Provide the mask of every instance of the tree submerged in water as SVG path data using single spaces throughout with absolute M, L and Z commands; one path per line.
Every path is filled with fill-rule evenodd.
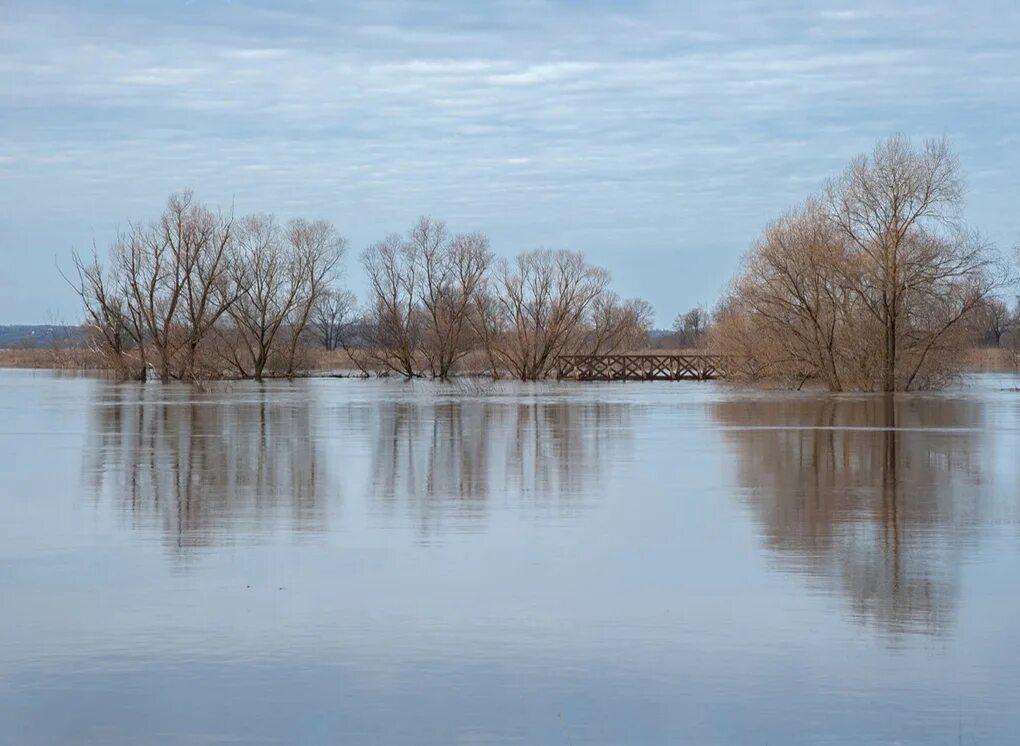
M 346 242 L 329 222 L 294 219 L 283 225 L 264 213 L 240 218 L 211 211 L 186 192 L 171 196 L 159 220 L 133 226 L 114 243 L 108 263 L 74 254 L 75 277 L 69 280 L 82 301 L 90 343 L 102 362 L 125 378 L 195 381 L 214 378 L 254 378 L 297 375 L 303 350 L 314 344 L 327 351 L 342 350 L 359 371 L 447 380 L 465 370 L 536 380 L 551 375 L 558 354 L 604 354 L 645 344 L 653 310 L 641 299 L 623 300 L 608 288 L 609 273 L 588 263 L 579 252 L 539 250 L 522 253 L 513 261 L 496 261 L 484 233 L 449 234 L 444 222 L 423 215 L 405 236 L 394 234 L 371 246 L 361 257 L 370 285 L 366 307 L 358 310 L 354 295 L 335 284 Z
M 85 323 L 94 347 L 108 366 L 126 378 L 144 380 L 153 374 L 163 382 L 221 377 L 227 369 L 241 377 L 259 380 L 270 370 L 275 374 L 294 375 L 300 340 L 311 325 L 314 311 L 325 298 L 347 243 L 327 221 L 293 220 L 279 227 L 270 216 L 258 215 L 239 219 L 206 208 L 189 191 L 171 195 L 161 216 L 153 222 L 135 224 L 114 243 L 109 261 L 104 267 L 95 252 L 89 259 L 74 254 L 75 278 L 71 281 L 83 304 Z
M 940 387 L 953 380 L 961 370 L 963 353 L 970 345 L 972 323 L 1007 277 L 996 252 L 960 220 L 962 184 L 958 162 L 945 141 L 932 139 L 916 149 L 905 137 L 895 136 L 878 144 L 871 155 L 856 158 L 840 177 L 830 182 L 823 192 L 766 228 L 716 315 L 713 343 L 719 351 L 734 355 L 743 378 L 770 379 L 797 386 L 816 381 L 835 391 L 858 390 L 900 391 Z

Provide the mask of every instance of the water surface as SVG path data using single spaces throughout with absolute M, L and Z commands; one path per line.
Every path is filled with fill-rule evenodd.
M 375 380 L 310 380 L 291 383 L 145 386 L 45 373 L 0 372 L 0 744 L 369 743 L 715 744 L 1016 743 L 1020 719 L 1020 397 L 1011 378 L 978 377 L 950 393 L 896 397 L 736 391 L 712 383 L 470 385 L 448 387 Z

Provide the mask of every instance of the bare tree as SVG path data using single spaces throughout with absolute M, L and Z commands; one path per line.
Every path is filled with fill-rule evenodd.
M 153 348 L 151 358 L 161 381 L 168 382 L 174 374 L 176 354 L 183 344 L 178 321 L 181 298 L 183 291 L 183 263 L 176 258 L 168 240 L 163 240 L 161 227 L 133 225 L 128 233 L 120 237 L 114 247 L 114 270 L 122 277 L 129 314 L 138 318 L 145 346 Z
M 340 288 L 327 288 L 313 310 L 311 325 L 319 341 L 326 350 L 332 351 L 341 347 L 344 336 L 344 331 L 354 320 L 354 314 L 357 302 L 354 294 L 348 290 Z
M 847 264 L 846 283 L 865 312 L 880 325 L 883 343 L 881 389 L 889 391 L 912 388 L 920 375 L 924 379 L 930 354 L 939 352 L 943 337 L 951 336 L 961 322 L 995 288 L 991 276 L 993 262 L 986 245 L 962 227 L 959 220 L 962 186 L 957 160 L 945 140 L 929 140 L 916 150 L 905 137 L 895 136 L 879 144 L 870 156 L 856 158 L 841 177 L 830 184 L 826 192 L 831 218 L 845 240 L 851 261 Z
M 195 380 L 201 376 L 197 370 L 197 355 L 199 347 L 223 315 L 227 313 L 239 296 L 241 286 L 235 283 L 230 271 L 230 257 L 233 238 L 233 217 L 215 214 L 203 206 L 194 203 L 190 191 L 177 198 L 172 197 L 169 204 L 170 222 L 164 215 L 164 232 L 169 238 L 170 245 L 183 261 L 183 282 L 182 327 L 185 338 L 185 357 L 180 368 L 180 377 Z
M 334 276 L 346 244 L 329 223 L 294 220 L 282 232 L 269 216 L 253 216 L 236 223 L 233 216 L 210 211 L 188 191 L 171 195 L 160 218 L 150 223 L 134 223 L 114 242 L 109 270 L 104 270 L 95 256 L 88 262 L 74 255 L 77 280 L 71 283 L 81 297 L 94 337 L 124 374 L 144 379 L 151 367 L 163 382 L 176 378 L 192 380 L 222 375 L 224 359 L 243 376 L 262 377 L 273 354 L 283 359 L 282 368 L 292 376 L 296 351 L 313 311 Z
M 215 214 L 195 201 L 192 192 L 172 194 L 160 219 L 147 225 L 135 224 L 115 242 L 113 269 L 124 305 L 123 316 L 139 342 L 145 366 L 153 357 L 161 380 L 165 382 L 173 378 L 197 378 L 197 351 L 202 341 L 236 298 L 236 289 L 229 283 L 227 258 L 232 235 L 232 218 Z M 150 346 L 153 351 L 151 356 L 145 352 Z
M 705 308 L 697 306 L 677 315 L 673 323 L 673 328 L 677 344 L 682 348 L 692 348 L 701 346 L 708 331 L 710 323 L 710 314 Z
M 1011 311 L 1005 301 L 1000 298 L 988 298 L 977 306 L 975 317 L 975 335 L 979 343 L 989 345 L 996 348 L 1000 347 L 1003 337 L 1011 330 L 1013 320 Z
M 556 356 L 577 351 L 586 340 L 589 319 L 594 303 L 606 290 L 610 278 L 605 270 L 587 264 L 581 254 L 564 250 L 556 251 L 542 249 L 521 254 L 513 262 L 505 260 L 499 264 L 493 284 L 492 303 L 480 320 L 489 327 L 485 334 L 494 368 L 507 370 L 522 380 L 534 380 L 547 376 L 554 365 Z
M 373 362 L 378 363 L 377 342 L 379 336 L 377 328 L 375 315 L 370 311 L 358 311 L 352 308 L 347 320 L 337 326 L 336 331 L 338 344 L 348 356 L 350 360 L 364 377 L 369 377 Z
M 475 325 L 468 322 L 476 310 L 478 297 L 483 290 L 492 256 L 487 239 L 477 232 L 450 237 L 444 222 L 423 215 L 408 233 L 405 241 L 395 234 L 372 246 L 362 257 L 371 284 L 373 299 L 372 308 L 376 333 L 374 348 L 378 361 L 388 369 L 408 377 L 420 376 L 427 372 L 434 378 L 448 379 L 457 363 L 472 348 Z
M 652 307 L 647 301 L 640 299 L 621 300 L 616 293 L 607 290 L 593 301 L 591 317 L 591 330 L 585 352 L 592 354 L 610 354 L 644 347 L 647 343 L 654 314 Z
M 442 380 L 448 379 L 453 367 L 469 351 L 470 333 L 469 315 L 475 310 L 476 296 L 485 283 L 486 275 L 492 257 L 487 238 L 479 233 L 462 234 L 448 240 L 444 223 L 423 216 L 410 233 L 409 243 L 411 259 L 420 265 L 416 276 L 420 285 L 417 293 L 423 307 L 425 322 L 422 337 L 422 351 L 428 363 L 431 375 Z
M 382 366 L 408 378 L 421 376 L 422 372 L 417 353 L 421 344 L 423 320 L 419 305 L 417 272 L 419 268 L 413 257 L 410 247 L 399 235 L 393 234 L 369 247 L 361 258 L 368 277 L 372 293 L 370 311 L 374 336 L 369 345 L 369 351 Z
M 816 203 L 809 202 L 804 208 L 788 215 L 768 227 L 749 259 L 744 273 L 735 286 L 731 309 L 751 314 L 755 322 L 742 352 L 756 370 L 769 370 L 777 377 L 798 381 L 799 385 L 812 378 L 820 378 L 833 390 L 842 390 L 845 383 L 840 375 L 845 366 L 839 356 L 845 351 L 845 340 L 841 336 L 847 329 L 847 321 L 853 310 L 851 299 L 842 288 L 843 246 L 832 226 Z
M 295 260 L 285 244 L 279 227 L 270 215 L 253 215 L 239 221 L 236 250 L 232 263 L 235 285 L 242 289 L 229 314 L 240 343 L 226 345 L 230 361 L 242 377 L 252 376 L 257 380 L 261 380 L 285 325 L 293 313 L 303 288 Z
M 196 354 L 200 342 L 236 297 L 226 280 L 228 246 L 231 239 L 232 219 L 216 215 L 195 201 L 193 194 L 187 191 L 171 196 L 160 219 L 148 225 L 134 224 L 127 233 L 119 238 L 114 247 L 114 273 L 119 275 L 128 315 L 139 328 L 146 347 L 151 346 L 160 379 L 165 382 L 174 377 L 196 377 Z
M 771 225 L 748 258 L 716 320 L 713 345 L 742 359 L 741 368 L 748 376 L 776 378 L 801 385 L 811 379 L 822 382 L 832 389 L 902 390 L 936 387 L 950 381 L 959 369 L 960 350 L 968 344 L 970 321 L 1004 278 L 993 251 L 959 222 L 960 180 L 955 159 L 943 141 L 929 141 L 919 151 L 899 136 L 879 144 L 871 156 L 856 159 L 842 176 L 829 184 L 823 197 Z
M 90 260 L 86 261 L 76 252 L 72 253 L 76 276 L 74 280 L 65 277 L 82 301 L 89 345 L 101 355 L 122 378 L 139 378 L 144 380 L 146 372 L 143 339 L 133 319 L 129 318 L 125 299 L 104 271 L 94 250 Z M 132 351 L 137 352 L 137 359 L 132 356 Z
M 297 348 L 310 321 L 314 309 L 334 279 L 347 246 L 346 240 L 338 234 L 334 226 L 326 221 L 310 221 L 296 218 L 287 224 L 286 239 L 293 254 L 292 272 L 300 290 L 296 297 L 295 306 L 290 326 L 290 341 L 287 351 L 285 367 L 288 376 L 294 376 Z

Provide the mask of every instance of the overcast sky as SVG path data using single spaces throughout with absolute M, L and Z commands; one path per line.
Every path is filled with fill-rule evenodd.
M 46 0 L 0 0 L 0 324 L 79 320 L 77 306 L 54 266 L 67 265 L 71 249 L 105 248 L 127 221 L 156 216 L 170 191 L 191 187 L 205 201 L 240 213 L 261 211 L 330 219 L 351 240 L 347 277 L 355 291 L 364 291 L 357 256 L 365 246 L 426 213 L 445 219 L 453 230 L 485 230 L 499 255 L 542 246 L 581 250 L 611 271 L 618 293 L 650 299 L 664 327 L 680 309 L 715 300 L 764 224 L 802 199 L 877 139 L 898 131 L 916 138 L 947 135 L 960 155 L 967 179 L 967 217 L 1004 250 L 1020 239 L 1020 2 L 713 2 L 572 0 L 305 2 L 250 1 L 50 2 Z

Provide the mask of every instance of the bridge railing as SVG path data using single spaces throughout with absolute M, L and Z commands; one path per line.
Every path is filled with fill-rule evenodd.
M 556 358 L 557 378 L 587 381 L 711 380 L 725 377 L 729 356 L 708 354 L 618 354 L 596 355 L 563 355 Z

